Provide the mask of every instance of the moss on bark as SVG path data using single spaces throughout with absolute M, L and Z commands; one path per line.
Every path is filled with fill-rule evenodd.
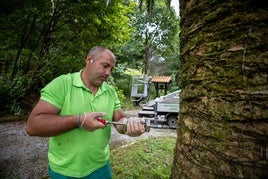
M 192 0 L 186 1 L 180 0 L 181 26 L 181 61 L 180 86 L 182 90 L 180 94 L 180 107 L 178 137 L 172 171 L 172 178 L 224 178 L 228 177 L 235 178 L 260 178 L 268 176 L 268 26 L 268 8 L 259 1 L 224 1 Z

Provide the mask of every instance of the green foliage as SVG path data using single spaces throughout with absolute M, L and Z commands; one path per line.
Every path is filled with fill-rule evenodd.
M 155 2 L 153 9 L 150 13 L 150 19 L 148 13 L 145 8 L 141 8 L 145 10 L 140 10 L 137 3 L 134 10 L 129 14 L 129 18 L 132 22 L 132 26 L 135 30 L 132 31 L 131 36 L 131 40 L 127 42 L 124 48 L 121 50 L 122 52 L 118 57 L 120 62 L 126 63 L 129 67 L 139 69 L 141 70 L 143 74 L 154 75 L 177 75 L 178 71 L 179 51 L 179 18 L 175 15 L 175 11 L 172 7 L 168 12 L 166 5 L 161 2 Z M 164 70 L 160 73 L 155 71 L 155 69 L 150 67 L 155 66 L 155 61 L 152 61 L 152 57 L 156 57 L 159 56 L 166 61 L 160 66 L 156 66 L 157 70 L 166 66 L 168 70 Z
M 163 5 L 157 5 L 150 23 L 162 28 L 146 34 L 146 26 L 148 22 L 146 18 L 146 13 L 140 13 L 136 1 L 127 1 L 116 0 L 110 1 L 109 6 L 106 6 L 106 1 L 99 1 L 95 0 L 91 1 L 44 1 L 38 0 L 34 1 L 26 0 L 22 2 L 16 0 L 4 1 L 1 6 L 0 35 L 1 44 L 0 47 L 0 66 L 2 76 L 1 83 L 5 83 L 0 91 L 4 102 L 3 109 L 11 113 L 21 113 L 23 110 L 21 103 L 27 96 L 31 92 L 38 94 L 41 88 L 54 78 L 59 75 L 80 70 L 84 65 L 84 60 L 87 53 L 92 46 L 101 45 L 108 47 L 114 52 L 117 58 L 117 64 L 116 71 L 113 75 L 117 84 L 118 89 L 124 91 L 119 95 L 129 96 L 131 76 L 127 76 L 123 73 L 129 68 L 137 69 L 141 72 L 144 72 L 146 51 L 148 45 L 154 49 L 154 55 L 162 55 L 171 64 L 168 73 L 175 75 L 177 66 L 173 62 L 178 59 L 176 47 L 174 44 L 178 40 L 176 34 L 177 20 L 172 13 L 168 14 Z M 17 87 L 20 90 L 12 90 Z
M 26 78 L 22 77 L 18 77 L 12 80 L 8 79 L 7 79 L 3 76 L 1 76 L 0 79 L 0 87 L 1 85 L 0 92 L 0 97 L 1 105 L 0 110 L 2 114 L 1 114 L 2 116 L 5 112 L 10 111 L 16 115 L 17 115 L 21 114 L 22 110 L 19 102 L 25 93 L 23 85 L 27 80 Z
M 141 140 L 134 144 L 123 148 L 116 148 L 111 151 L 111 162 L 113 173 L 113 178 L 117 179 L 120 178 L 160 178 L 165 179 L 169 178 L 171 172 L 171 168 L 173 160 L 173 156 L 176 137 L 163 137 L 161 138 L 149 138 L 145 140 Z
M 21 101 L 29 91 L 33 91 L 38 94 L 41 88 L 58 75 L 80 70 L 83 66 L 85 57 L 92 46 L 99 45 L 103 45 L 113 50 L 120 49 L 129 38 L 130 31 L 129 24 L 129 20 L 126 14 L 132 9 L 122 4 L 120 0 L 112 1 L 107 8 L 105 1 L 98 1 L 96 0 L 88 2 L 82 1 L 40 1 L 42 0 L 33 1 L 27 0 L 19 3 L 17 0 L 6 1 L 6 3 L 2 3 L 0 15 L 1 17 L 0 41 L 1 39 L 0 51 L 1 55 L 0 60 L 1 73 L 3 77 L 1 79 L 1 100 L 2 108 L 11 113 L 20 113 L 22 109 L 21 105 Z M 115 50 L 118 54 L 121 51 Z
M 116 86 L 115 89 L 117 93 L 120 100 L 121 101 L 125 100 L 126 98 L 124 94 L 122 89 L 118 89 Z
M 116 86 L 117 86 L 121 89 L 123 90 L 125 95 L 130 95 L 131 87 L 132 76 L 126 74 L 122 74 L 121 77 L 116 80 Z

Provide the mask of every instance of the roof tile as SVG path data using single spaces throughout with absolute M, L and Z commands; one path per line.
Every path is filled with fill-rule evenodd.
M 155 83 L 154 82 L 169 83 L 171 81 L 171 77 L 169 76 L 154 76 L 151 81 L 151 82 Z

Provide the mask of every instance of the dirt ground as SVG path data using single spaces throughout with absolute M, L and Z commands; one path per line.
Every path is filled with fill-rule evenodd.
M 27 135 L 25 129 L 26 124 L 25 120 L 20 122 L 14 122 L 4 123 L 0 124 L 0 151 L 0 178 L 9 179 L 17 178 L 24 179 L 32 179 L 49 178 L 47 172 L 47 166 L 48 162 L 47 158 L 48 142 L 48 138 L 44 137 L 31 137 Z M 176 130 L 172 129 L 152 129 L 148 132 L 139 137 L 130 137 L 117 133 L 113 127 L 111 141 L 110 145 L 112 149 L 116 147 L 120 147 L 134 143 L 135 141 L 149 137 L 170 136 L 176 136 Z M 136 116 L 138 112 L 136 109 L 131 111 L 126 111 L 127 116 Z

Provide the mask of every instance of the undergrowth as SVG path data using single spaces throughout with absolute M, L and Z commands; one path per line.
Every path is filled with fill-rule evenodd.
M 113 176 L 114 179 L 145 179 L 143 178 L 152 179 L 165 179 L 170 178 L 171 168 L 173 161 L 174 150 L 176 138 L 174 137 L 161 137 L 159 138 L 150 138 L 136 142 L 136 143 L 129 146 L 123 148 L 119 147 L 111 150 L 111 161 Z

